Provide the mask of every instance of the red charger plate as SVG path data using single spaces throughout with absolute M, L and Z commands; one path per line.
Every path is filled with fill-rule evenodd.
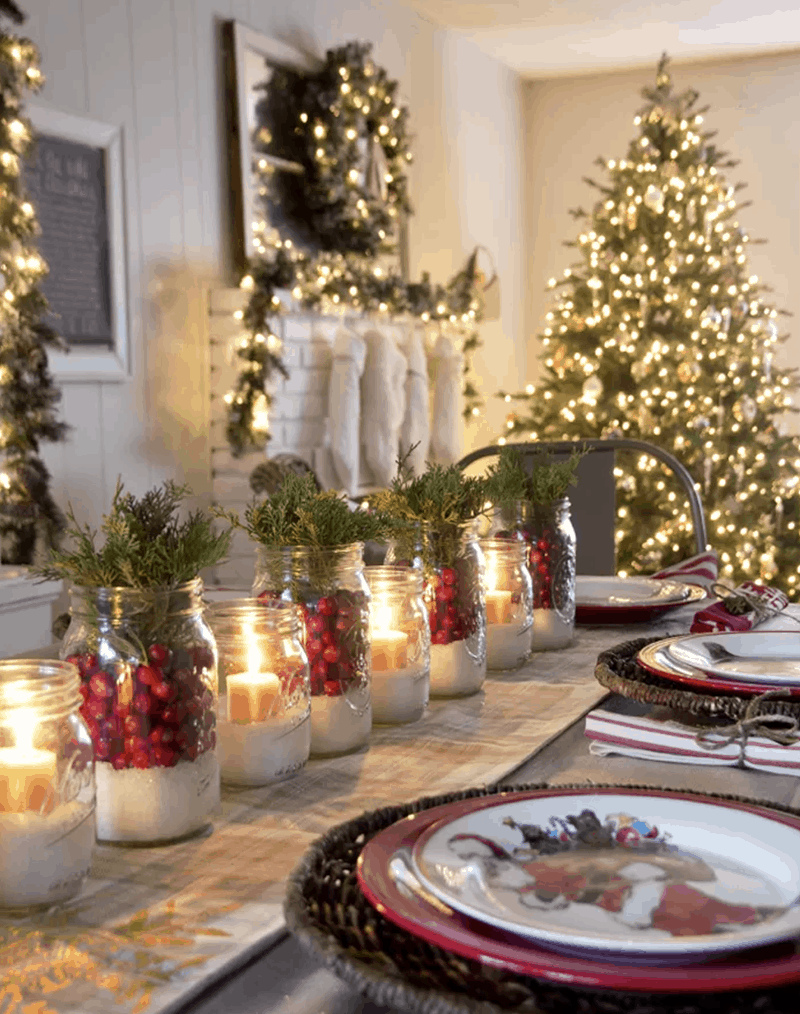
M 733 954 L 700 964 L 672 965 L 622 964 L 618 955 L 610 955 L 608 961 L 565 955 L 539 947 L 525 939 L 431 903 L 397 883 L 389 872 L 389 863 L 398 850 L 410 850 L 423 832 L 442 817 L 456 817 L 497 803 L 546 796 L 625 793 L 635 795 L 681 798 L 750 811 L 800 829 L 800 819 L 765 808 L 684 793 L 653 790 L 635 790 L 625 787 L 595 788 L 587 787 L 569 790 L 555 788 L 478 797 L 435 807 L 403 819 L 380 832 L 363 848 L 357 863 L 358 884 L 368 900 L 385 918 L 416 936 L 485 965 L 560 984 L 637 992 L 675 993 L 722 992 L 779 985 L 800 981 L 800 958 L 794 940 Z
M 678 600 L 658 600 L 619 604 L 595 602 L 576 602 L 576 623 L 591 625 L 602 624 L 623 624 L 643 622 L 658 618 L 666 612 L 689 605 L 698 603 L 707 597 L 705 589 L 696 585 L 686 586 L 691 590 L 685 598 Z

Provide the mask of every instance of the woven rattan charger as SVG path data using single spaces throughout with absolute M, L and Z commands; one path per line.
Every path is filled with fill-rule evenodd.
M 418 1014 L 604 1014 L 798 1014 L 798 985 L 720 993 L 649 994 L 561 986 L 456 955 L 393 924 L 370 905 L 357 884 L 356 867 L 361 848 L 377 833 L 405 816 L 452 801 L 510 791 L 548 788 L 545 784 L 508 787 L 480 788 L 367 812 L 330 830 L 308 850 L 290 877 L 285 904 L 286 923 L 304 948 L 326 964 L 331 971 L 374 1002 Z M 776 804 L 772 808 L 800 816 L 800 811 Z M 715 798 L 754 802 L 741 797 L 716 795 Z M 654 786 L 608 786 L 625 790 Z
M 599 654 L 594 674 L 599 683 L 612 692 L 641 703 L 661 706 L 690 714 L 695 718 L 721 719 L 726 718 L 736 722 L 753 715 L 754 696 L 710 688 L 702 692 L 677 687 L 675 683 L 652 673 L 642 667 L 637 661 L 637 653 L 647 645 L 663 638 L 644 638 L 624 642 Z M 770 693 L 768 698 L 765 694 L 757 702 L 759 716 L 782 715 L 800 720 L 800 697 Z

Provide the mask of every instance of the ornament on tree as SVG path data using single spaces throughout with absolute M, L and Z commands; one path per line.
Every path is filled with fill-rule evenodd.
M 757 412 L 757 404 L 751 396 L 744 395 L 734 403 L 732 410 L 734 417 L 740 422 L 750 424 L 755 420 Z
M 705 416 L 697 416 L 688 424 L 699 431 L 708 428 L 710 425 L 710 420 Z
M 729 332 L 732 318 L 732 312 L 729 306 L 725 306 L 720 310 L 721 320 L 721 325 L 720 329 L 726 336 Z
M 772 318 L 768 318 L 764 326 L 764 330 L 768 339 L 772 342 L 777 341 L 779 334 L 779 330 L 776 323 Z
M 712 303 L 701 312 L 700 321 L 701 327 L 708 328 L 719 328 L 722 323 L 722 316 L 719 310 Z
M 647 208 L 657 214 L 662 214 L 664 210 L 664 193 L 660 188 L 653 184 L 647 187 L 644 195 L 643 202 Z
M 592 375 L 584 382 L 582 389 L 583 400 L 589 404 L 595 404 L 603 391 L 603 384 L 599 377 Z

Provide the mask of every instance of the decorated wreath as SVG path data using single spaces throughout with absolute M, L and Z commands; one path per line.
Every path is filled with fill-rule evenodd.
M 278 203 L 300 245 L 263 221 L 255 234 L 257 254 L 240 284 L 250 294 L 246 308 L 238 314 L 249 334 L 236 351 L 243 364 L 235 387 L 224 397 L 228 407 L 226 434 L 234 455 L 264 447 L 269 438 L 270 381 L 278 374 L 288 375 L 281 357 L 281 343 L 270 322 L 285 309 L 277 292 L 289 290 L 297 305 L 323 313 L 351 310 L 413 316 L 425 321 L 442 321 L 460 330 L 468 375 L 470 354 L 481 344 L 474 325 L 480 318 L 481 303 L 476 286 L 475 254 L 447 285 L 432 283 L 428 274 L 412 284 L 379 262 L 380 255 L 394 250 L 401 216 L 411 213 L 406 168 L 412 157 L 408 147 L 407 110 L 396 99 L 398 84 L 372 61 L 370 43 L 352 42 L 329 51 L 319 70 L 306 75 L 290 69 L 276 71 L 256 108 L 258 123 L 253 139 L 256 152 L 275 154 L 303 168 L 301 172 L 277 172 L 272 159 L 255 160 L 260 174 L 259 194 L 266 205 Z M 468 376 L 464 377 L 465 417 L 477 414 L 482 401 Z

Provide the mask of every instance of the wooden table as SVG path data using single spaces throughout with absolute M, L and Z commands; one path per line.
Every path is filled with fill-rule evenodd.
M 793 776 L 766 774 L 745 769 L 647 761 L 623 757 L 598 758 L 590 755 L 582 717 L 497 784 L 506 785 L 546 782 L 553 785 L 584 783 L 642 784 L 657 787 L 682 788 L 734 794 L 800 807 L 800 780 Z M 180 1014 L 334 1014 L 397 1014 L 394 1008 L 379 1007 L 364 998 L 304 953 L 291 936 L 284 937 L 252 962 L 180 1009 Z M 606 627 L 607 647 L 633 636 L 651 636 L 665 632 L 664 621 L 635 629 Z M 631 713 L 643 713 L 642 706 L 611 697 L 615 705 Z

